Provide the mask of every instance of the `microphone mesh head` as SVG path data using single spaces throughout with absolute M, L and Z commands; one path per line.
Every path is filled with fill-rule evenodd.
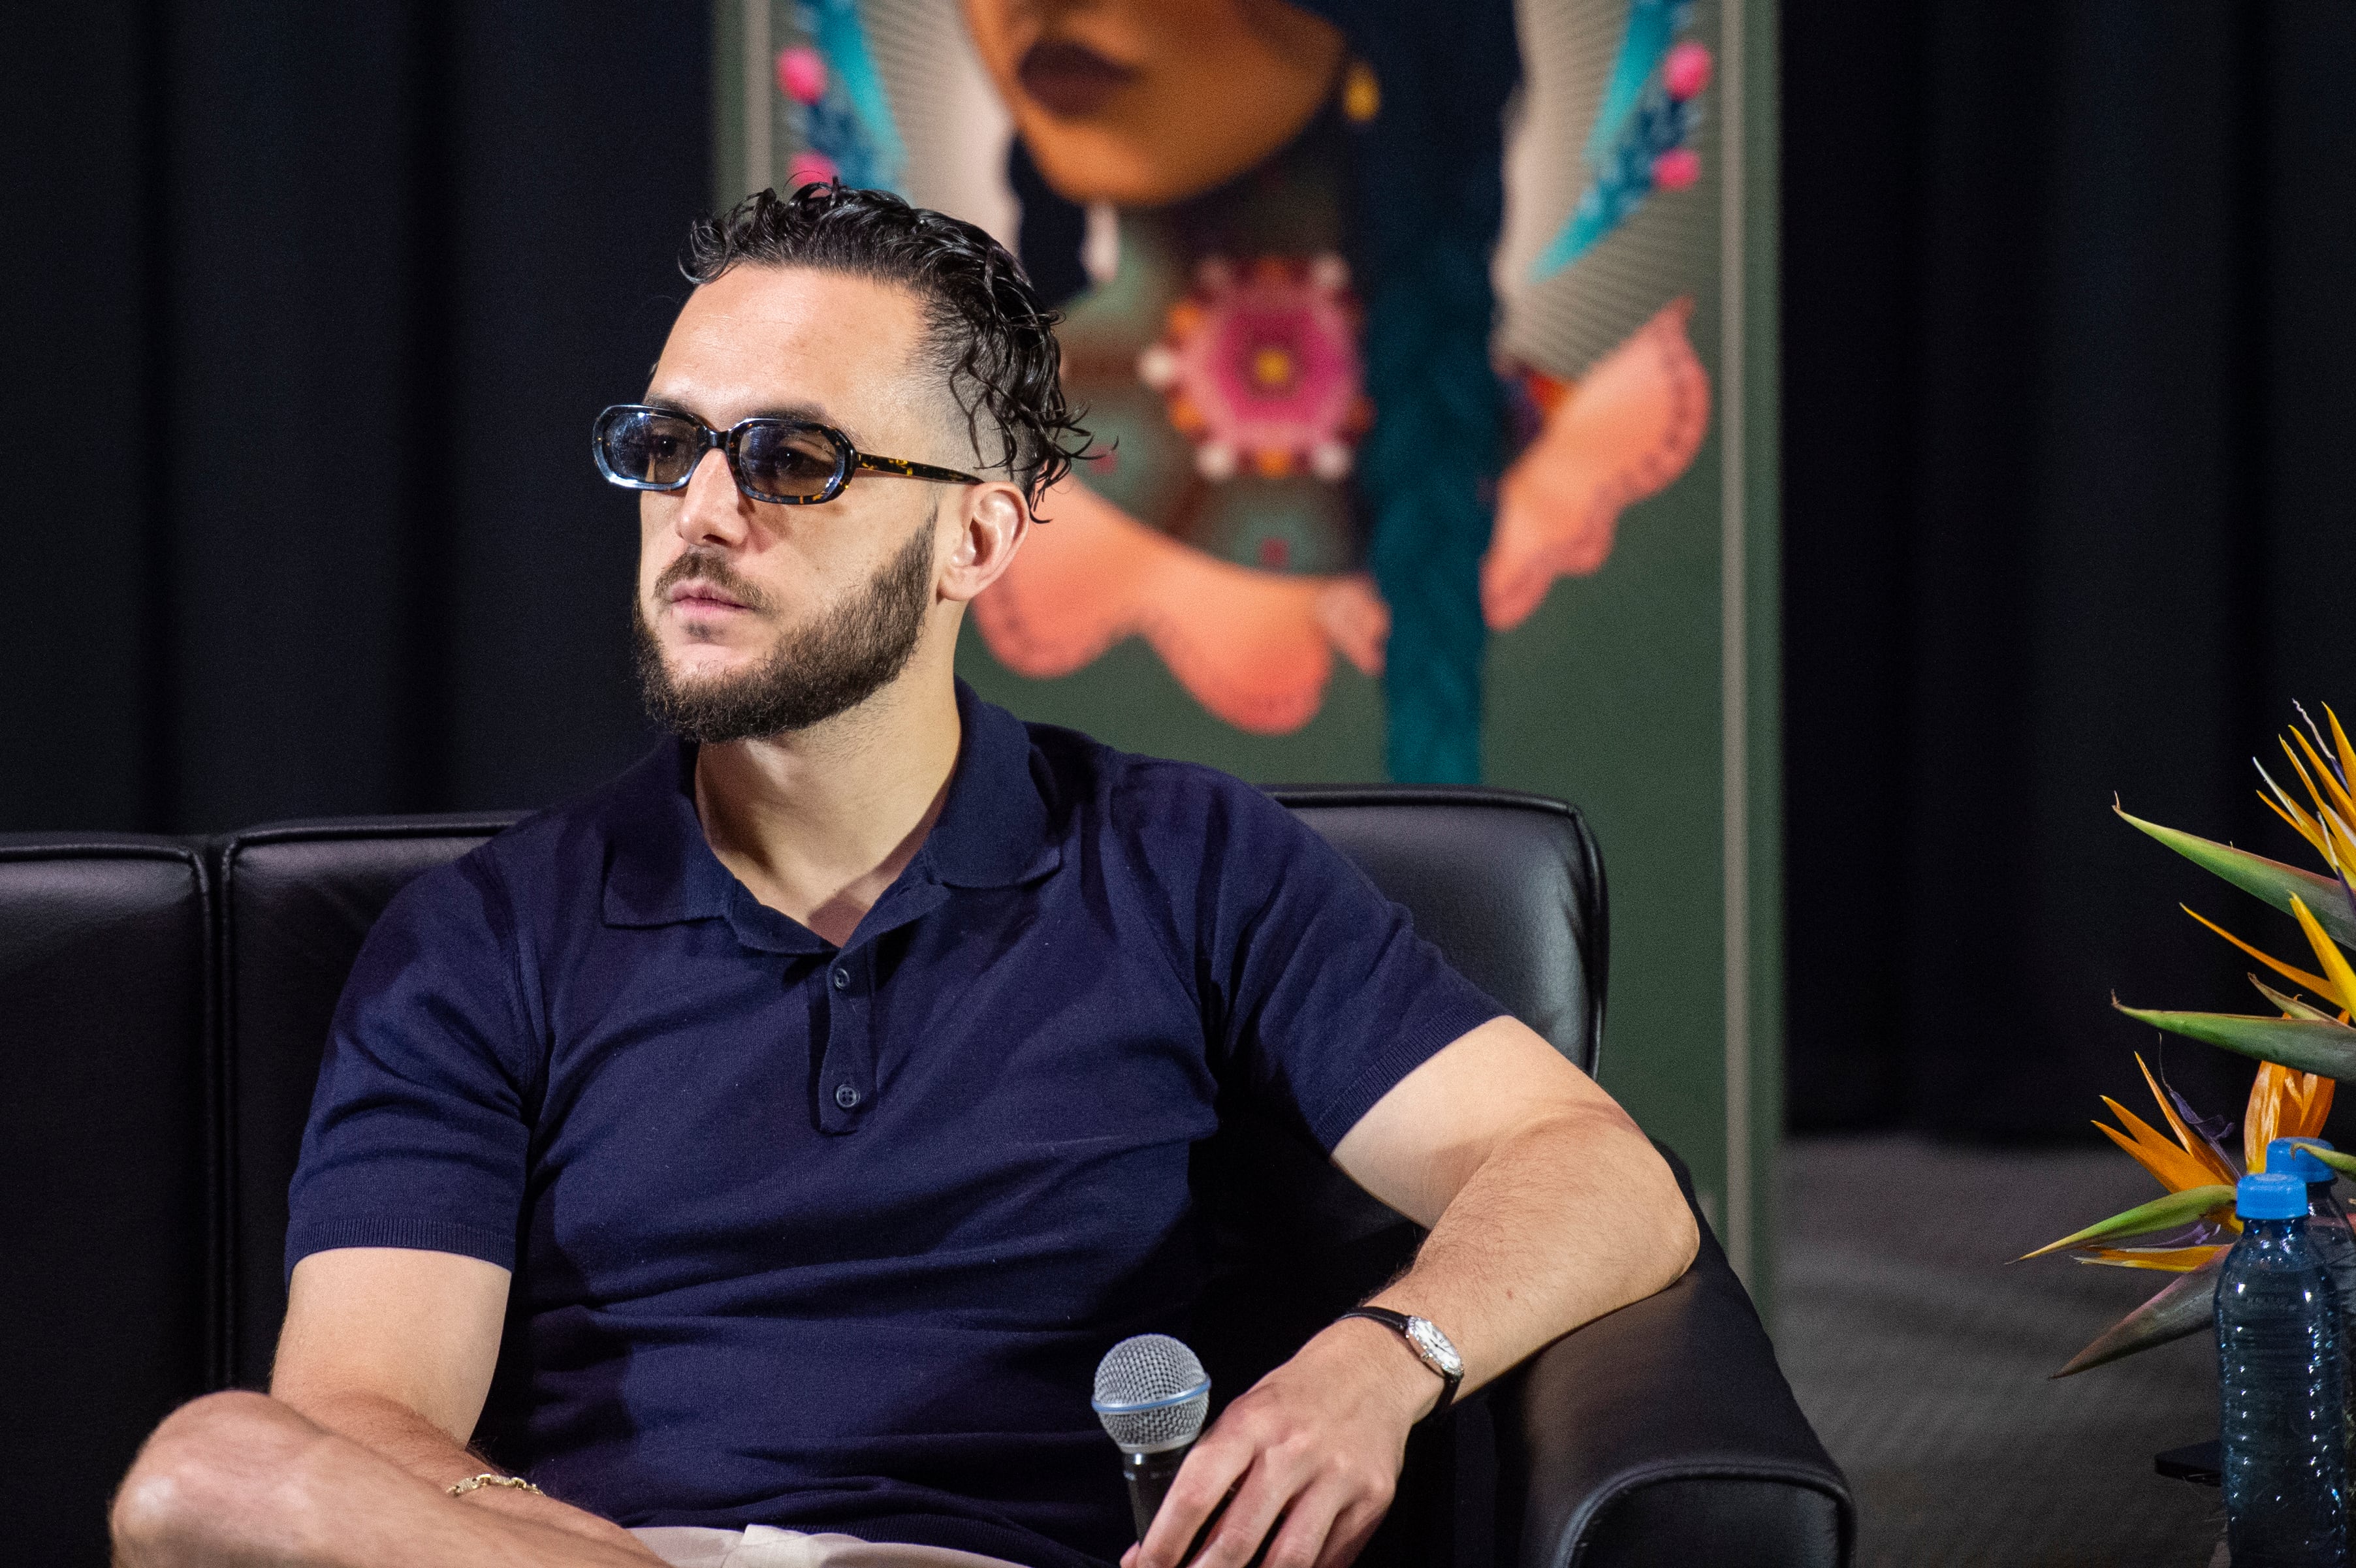
M 1206 1416 L 1210 1381 L 1197 1356 L 1183 1342 L 1167 1335 L 1149 1334 L 1123 1339 L 1106 1354 L 1097 1370 L 1091 1403 L 1108 1435 L 1124 1453 L 1159 1453 L 1190 1444 L 1200 1432 Z

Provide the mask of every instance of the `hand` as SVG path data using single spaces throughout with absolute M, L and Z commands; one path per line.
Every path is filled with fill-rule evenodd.
M 1385 1514 L 1395 1492 L 1408 1430 L 1436 1404 L 1442 1384 L 1396 1333 L 1365 1319 L 1347 1319 L 1328 1328 L 1228 1407 L 1187 1456 L 1144 1541 L 1123 1555 L 1121 1568 L 1177 1568 L 1203 1524 L 1226 1498 L 1226 1509 L 1193 1563 L 1198 1568 L 1244 1568 L 1273 1528 L 1277 1531 L 1264 1560 L 1268 1568 L 1341 1568 L 1354 1561 Z

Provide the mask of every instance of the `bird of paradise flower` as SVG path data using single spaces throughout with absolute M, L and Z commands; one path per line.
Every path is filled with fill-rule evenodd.
M 2035 1250 L 2029 1258 L 2068 1251 L 2083 1262 L 2158 1271 L 2177 1275 L 2150 1299 L 2099 1336 L 2053 1376 L 2066 1376 L 2201 1330 L 2212 1321 L 2216 1275 L 2240 1225 L 2233 1213 L 2234 1185 L 2243 1173 L 2263 1171 L 2267 1145 L 2276 1137 L 2315 1137 L 2328 1117 L 2338 1079 L 2356 1075 L 2356 975 L 2343 948 L 2356 949 L 2356 749 L 2328 706 L 2329 738 L 2304 711 L 2281 745 L 2308 798 L 2304 805 L 2260 766 L 2261 799 L 2318 852 L 2331 873 L 2327 877 L 2117 812 L 2123 819 L 2212 873 L 2294 917 L 2321 971 L 2311 972 L 2267 954 L 2186 906 L 2186 912 L 2295 987 L 2287 994 L 2252 975 L 2249 979 L 2279 1016 L 2158 1011 L 2113 1005 L 2125 1014 L 2164 1030 L 2255 1058 L 2261 1062 L 2245 1110 L 2239 1164 L 2222 1145 L 2228 1123 L 2201 1117 L 2137 1057 L 2168 1129 L 2165 1134 L 2105 1096 L 2121 1127 L 2094 1124 L 2168 1189 L 2166 1195 Z M 2356 1176 L 2356 1157 L 2317 1151 L 2335 1170 Z

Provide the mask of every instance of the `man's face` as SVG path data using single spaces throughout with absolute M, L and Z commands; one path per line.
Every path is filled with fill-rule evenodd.
M 794 507 L 749 500 L 737 490 L 722 452 L 707 452 L 684 491 L 640 494 L 642 545 L 635 613 L 642 682 L 655 717 L 689 737 L 716 743 L 807 727 L 856 705 L 898 676 L 941 606 L 936 592 L 937 561 L 944 487 L 899 478 L 862 476 L 829 503 Z M 740 266 L 695 291 L 674 325 L 644 400 L 692 414 L 718 431 L 759 415 L 807 418 L 841 428 L 860 451 L 954 467 L 970 466 L 971 453 L 954 449 L 945 392 L 923 363 L 921 306 L 901 288 L 809 269 Z
M 1320 17 L 1280 0 L 962 0 L 966 17 L 984 66 L 1011 108 L 1019 131 L 1047 182 L 1069 200 L 1151 206 L 1197 194 L 1257 164 L 1301 131 L 1332 88 L 1344 47 L 1339 31 Z

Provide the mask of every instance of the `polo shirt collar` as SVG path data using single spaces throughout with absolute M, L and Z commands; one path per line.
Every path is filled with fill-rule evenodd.
M 974 888 L 1011 887 L 1045 874 L 1060 864 L 1060 848 L 1048 838 L 1049 811 L 1043 791 L 1047 776 L 1044 763 L 1034 763 L 1030 734 L 1023 722 L 1005 709 L 982 700 L 960 679 L 955 686 L 961 727 L 960 752 L 943 810 L 918 854 L 947 885 Z
M 607 924 L 649 927 L 708 918 L 727 919 L 749 945 L 777 951 L 818 950 L 827 945 L 796 923 L 758 903 L 712 851 L 695 811 L 693 784 L 696 746 L 671 737 L 620 777 L 605 823 L 606 849 L 603 912 Z M 1060 864 L 1060 847 L 1047 839 L 1049 812 L 1042 793 L 1044 768 L 1034 770 L 1028 731 L 1012 714 L 982 700 L 960 679 L 955 688 L 961 728 L 959 752 L 942 812 L 913 861 L 878 903 L 879 909 L 915 881 L 968 888 L 1011 887 L 1045 874 Z
M 726 915 L 734 880 L 709 848 L 693 805 L 695 745 L 668 737 L 616 781 L 613 804 L 605 822 L 606 841 L 604 912 L 608 924 L 650 926 Z

